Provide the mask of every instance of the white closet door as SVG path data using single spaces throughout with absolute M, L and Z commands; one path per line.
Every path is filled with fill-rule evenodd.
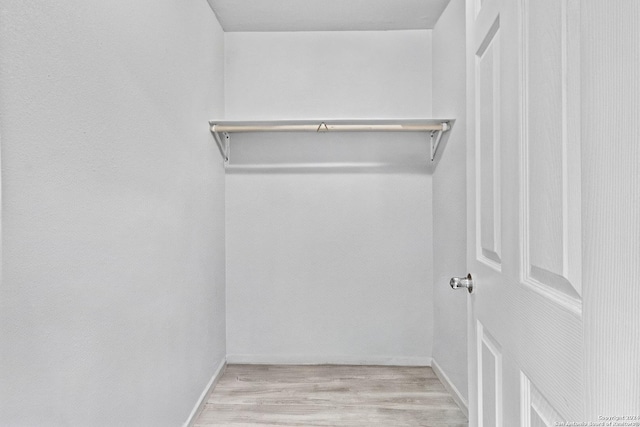
M 559 421 L 581 421 L 584 415 L 582 301 L 581 276 L 579 106 L 579 0 L 469 0 L 467 7 L 468 111 L 468 265 L 474 281 L 475 291 L 468 296 L 469 320 L 470 426 L 553 426 Z

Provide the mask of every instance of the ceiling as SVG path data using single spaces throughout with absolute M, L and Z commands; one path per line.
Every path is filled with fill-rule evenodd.
M 247 31 L 349 31 L 353 30 L 370 31 L 418 29 L 431 29 L 450 0 L 208 0 L 223 28 L 226 32 Z

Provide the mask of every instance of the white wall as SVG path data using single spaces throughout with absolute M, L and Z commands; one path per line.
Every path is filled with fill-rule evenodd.
M 410 31 L 363 31 L 243 33 L 235 32 L 225 34 L 225 61 L 226 119 L 344 118 L 370 118 L 431 117 L 431 30 Z
M 634 278 L 640 276 L 640 141 L 640 55 L 638 51 L 640 4 L 632 0 L 616 2 L 615 9 L 605 2 L 584 2 L 581 11 L 581 38 L 582 150 L 583 300 L 586 388 L 585 419 L 597 420 L 599 416 L 625 414 L 640 415 L 640 290 Z
M 457 389 L 463 399 L 467 402 L 467 292 L 451 290 L 448 283 L 451 276 L 466 276 L 466 145 L 466 117 L 465 0 L 452 0 L 440 18 L 433 31 L 433 109 L 435 117 L 454 117 L 456 121 L 443 149 L 433 176 L 434 290 L 434 344 L 433 357 L 435 362 Z
M 432 336 L 430 197 L 428 176 L 409 174 L 234 174 L 228 176 L 227 197 L 227 315 L 229 360 L 245 362 L 318 363 L 377 363 L 424 364 L 430 361 Z
M 66 425 L 176 426 L 184 422 L 225 353 L 224 288 L 224 177 L 219 154 L 207 129 L 207 119 L 223 114 L 223 34 L 206 1 L 85 1 L 45 2 L 5 0 L 0 5 L 0 132 L 2 139 L 2 280 L 0 294 L 0 426 Z
M 234 173 L 227 175 L 227 340 L 229 361 L 299 363 L 375 363 L 426 364 L 430 362 L 432 335 L 431 177 L 423 171 L 402 168 L 358 173 L 337 168 L 328 172 L 289 170 L 283 172 Z M 390 32 L 266 33 L 226 33 L 226 114 L 229 119 L 281 118 L 429 117 L 431 112 L 431 31 Z M 232 136 L 232 162 L 323 161 L 358 161 L 376 156 L 400 159 L 396 153 L 421 148 L 423 165 L 428 160 L 427 138 L 387 136 L 382 146 L 380 136 L 290 135 L 279 137 Z M 250 155 L 256 147 L 261 155 Z M 304 158 L 294 158 L 300 151 Z

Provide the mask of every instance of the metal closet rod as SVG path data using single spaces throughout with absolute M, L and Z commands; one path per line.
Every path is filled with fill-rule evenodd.
M 435 124 L 329 124 L 322 122 L 319 124 L 267 125 L 221 125 L 215 124 L 211 126 L 211 131 L 215 133 L 220 132 L 224 133 L 243 132 L 267 132 L 271 131 L 278 132 L 316 132 L 339 131 L 419 131 L 445 131 L 449 129 L 447 123 Z

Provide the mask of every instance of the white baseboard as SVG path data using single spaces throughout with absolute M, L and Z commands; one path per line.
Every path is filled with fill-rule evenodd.
M 226 359 L 223 359 L 218 366 L 212 377 L 203 391 L 195 405 L 189 416 L 183 425 L 183 427 L 192 427 L 200 414 L 204 408 L 205 404 L 214 388 L 221 377 L 224 373 L 227 364 Z
M 382 356 L 333 356 L 303 355 L 283 355 L 235 354 L 227 354 L 227 364 L 262 364 L 285 365 L 322 365 L 326 364 L 333 365 L 367 365 L 390 366 L 431 366 L 431 357 L 398 357 L 392 356 L 388 357 Z
M 436 361 L 432 360 L 431 366 L 434 372 L 439 379 L 447 390 L 452 396 L 457 405 L 458 405 L 466 417 L 469 418 L 468 408 L 468 404 L 466 400 L 462 395 L 455 385 L 451 382 L 449 378 L 444 372 Z

